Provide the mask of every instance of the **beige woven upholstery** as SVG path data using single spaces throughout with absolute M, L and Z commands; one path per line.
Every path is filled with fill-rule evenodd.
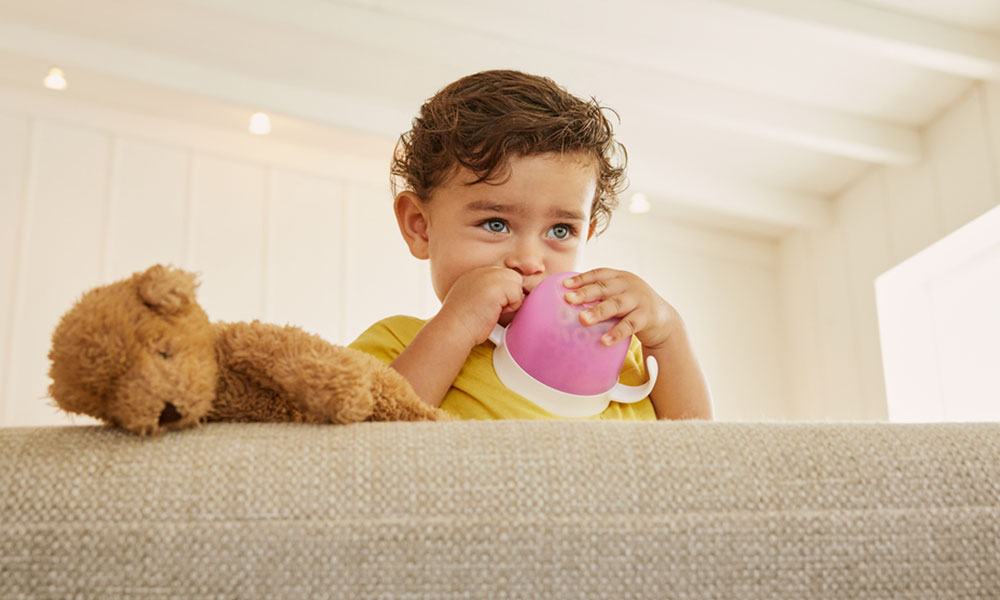
M 1000 424 L 957 425 L 520 422 L 463 422 L 459 423 L 388 423 L 341 426 L 218 424 L 147 440 L 100 427 L 0 429 L 0 598 L 628 598 L 1000 598 Z

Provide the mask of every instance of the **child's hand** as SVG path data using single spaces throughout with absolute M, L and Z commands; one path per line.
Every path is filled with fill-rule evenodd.
M 487 339 L 502 315 L 516 311 L 520 306 L 524 298 L 522 276 L 516 271 L 502 267 L 490 266 L 473 269 L 462 275 L 452 285 L 443 301 L 442 307 L 435 319 L 442 319 L 455 328 L 458 335 L 468 334 L 471 347 L 483 342 Z
M 563 284 L 574 291 L 566 293 L 566 300 L 573 304 L 596 301 L 596 305 L 580 313 L 580 320 L 585 326 L 620 316 L 622 320 L 602 336 L 602 343 L 609 345 L 635 334 L 642 344 L 644 355 L 655 357 L 660 366 L 661 374 L 649 396 L 659 419 L 712 418 L 711 398 L 706 380 L 694 355 L 683 321 L 675 309 L 661 297 L 642 279 L 631 273 L 602 268 L 586 272 L 565 280 Z
M 609 346 L 634 334 L 645 348 L 653 350 L 664 345 L 680 318 L 676 310 L 660 296 L 641 278 L 629 272 L 598 268 L 564 280 L 563 285 L 574 290 L 565 295 L 566 301 L 574 305 L 597 300 L 598 304 L 580 313 L 580 321 L 585 325 L 590 325 L 615 317 L 621 317 L 621 321 L 601 337 L 602 343 Z

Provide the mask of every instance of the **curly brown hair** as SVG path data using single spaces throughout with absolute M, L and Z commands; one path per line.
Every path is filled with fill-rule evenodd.
M 503 181 L 508 175 L 509 157 L 555 152 L 562 153 L 580 152 L 593 157 L 598 170 L 597 186 L 592 206 L 592 225 L 598 234 L 606 229 L 619 194 L 627 187 L 626 171 L 627 153 L 623 145 L 613 138 L 613 126 L 605 114 L 606 110 L 618 116 L 614 110 L 603 106 L 594 98 L 587 101 L 573 95 L 548 78 L 510 70 L 490 70 L 466 76 L 445 87 L 424 103 L 410 130 L 401 135 L 396 145 L 390 171 L 393 196 L 402 188 L 411 191 L 424 200 L 460 166 L 479 176 L 473 183 Z

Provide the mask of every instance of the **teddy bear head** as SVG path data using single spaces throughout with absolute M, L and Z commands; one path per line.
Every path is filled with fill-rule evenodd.
M 205 313 L 195 300 L 196 281 L 193 274 L 177 269 L 156 265 L 127 279 L 86 292 L 61 319 L 52 337 L 49 393 L 59 408 L 68 412 L 88 415 L 139 434 L 153 434 L 165 429 L 180 429 L 194 424 L 207 415 L 214 400 L 218 379 L 214 329 Z

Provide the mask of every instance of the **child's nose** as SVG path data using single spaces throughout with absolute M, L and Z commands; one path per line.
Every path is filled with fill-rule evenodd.
M 528 242 L 523 242 L 514 246 L 505 258 L 504 266 L 518 272 L 523 276 L 535 274 L 542 272 L 544 268 L 544 265 L 541 248 L 536 244 Z

